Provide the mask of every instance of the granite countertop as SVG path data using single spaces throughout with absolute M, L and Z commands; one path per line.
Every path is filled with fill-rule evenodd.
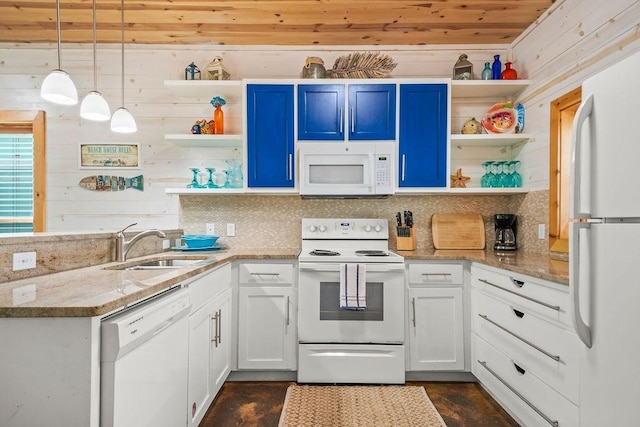
M 172 251 L 131 259 L 123 263 L 115 262 L 34 277 L 0 284 L 0 317 L 87 317 L 102 316 L 132 304 L 144 298 L 176 285 L 208 270 L 237 259 L 297 259 L 300 248 L 253 248 L 249 249 L 229 249 L 213 252 L 178 252 Z M 509 256 L 498 256 L 491 251 L 449 250 L 426 250 L 396 251 L 408 261 L 417 260 L 463 260 L 474 261 L 499 268 L 563 284 L 568 284 L 568 263 L 546 256 L 517 253 Z M 135 265 L 147 260 L 178 257 L 188 259 L 202 259 L 197 265 L 167 270 L 120 270 L 113 267 Z
M 115 262 L 39 276 L 0 284 L 0 317 L 87 317 L 102 316 L 115 310 L 122 309 L 139 300 L 174 286 L 199 274 L 236 259 L 297 259 L 299 248 L 254 248 L 250 250 L 235 250 L 231 249 L 213 252 L 186 252 L 171 251 L 130 259 L 125 262 Z M 185 259 L 204 259 L 193 266 L 164 270 L 118 270 L 113 267 L 136 265 L 145 260 L 173 258 L 178 257 Z

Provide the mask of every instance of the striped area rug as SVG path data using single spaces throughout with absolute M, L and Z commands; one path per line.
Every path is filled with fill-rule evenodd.
M 415 386 L 322 386 L 292 385 L 287 389 L 286 397 L 278 427 L 319 427 L 323 426 L 332 427 L 344 426 L 353 427 L 389 426 L 424 427 L 446 427 L 446 425 L 430 400 L 424 388 Z

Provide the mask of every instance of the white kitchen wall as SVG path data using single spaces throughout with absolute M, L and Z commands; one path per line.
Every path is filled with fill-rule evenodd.
M 180 225 L 179 197 L 164 194 L 164 188 L 185 186 L 190 179 L 189 167 L 221 167 L 225 158 L 241 158 L 241 154 L 233 149 L 179 148 L 164 140 L 164 134 L 187 132 L 196 119 L 209 118 L 213 110 L 209 103 L 210 93 L 188 103 L 163 85 L 165 79 L 183 79 L 183 69 L 193 60 L 202 70 L 214 56 L 221 55 L 233 78 L 297 78 L 306 56 L 321 56 L 329 69 L 337 57 L 355 51 L 372 50 L 389 54 L 398 64 L 393 77 L 431 77 L 450 76 L 453 65 L 461 53 L 467 53 L 478 76 L 484 63 L 498 53 L 504 62 L 511 59 L 521 78 L 531 79 L 534 83 L 521 97 L 526 109 L 526 131 L 534 134 L 535 141 L 525 144 L 515 155 L 526 158 L 522 172 L 525 182 L 534 190 L 546 190 L 548 186 L 548 106 L 550 101 L 580 84 L 583 79 L 611 63 L 640 49 L 640 7 L 637 0 L 608 0 L 605 7 L 599 0 L 557 0 L 555 5 L 511 45 L 463 46 L 335 47 L 212 46 L 134 45 L 126 47 L 125 105 L 135 116 L 140 130 L 135 134 L 126 136 L 110 133 L 108 123 L 90 123 L 79 118 L 79 106 L 62 107 L 42 102 L 38 89 L 46 74 L 57 65 L 55 45 L 29 44 L 0 44 L 0 109 L 41 110 L 47 111 L 47 226 L 50 231 L 73 230 L 115 230 L 133 222 L 138 222 L 138 228 L 173 228 Z M 141 170 L 120 171 L 122 176 L 145 175 L 145 189 L 143 193 L 133 190 L 111 193 L 93 192 L 77 187 L 80 178 L 105 171 L 78 168 L 78 146 L 80 142 L 141 142 Z M 98 89 L 105 95 L 113 110 L 120 106 L 120 45 L 98 45 Z M 62 31 L 62 68 L 70 73 L 82 98 L 93 86 L 91 45 L 66 45 Z M 228 131 L 241 127 L 241 107 L 230 105 L 225 108 Z M 452 113 L 453 130 L 474 111 L 484 111 L 487 106 L 478 106 L 477 110 L 454 109 Z M 215 198 L 212 198 L 208 209 L 215 209 Z

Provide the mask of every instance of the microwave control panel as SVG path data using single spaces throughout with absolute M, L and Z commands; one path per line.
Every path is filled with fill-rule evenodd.
M 391 186 L 390 156 L 386 155 L 376 155 L 376 187 L 387 187 Z

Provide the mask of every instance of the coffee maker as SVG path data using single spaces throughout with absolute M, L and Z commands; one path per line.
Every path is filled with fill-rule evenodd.
M 512 214 L 494 214 L 495 239 L 494 250 L 497 251 L 517 251 L 517 216 Z

